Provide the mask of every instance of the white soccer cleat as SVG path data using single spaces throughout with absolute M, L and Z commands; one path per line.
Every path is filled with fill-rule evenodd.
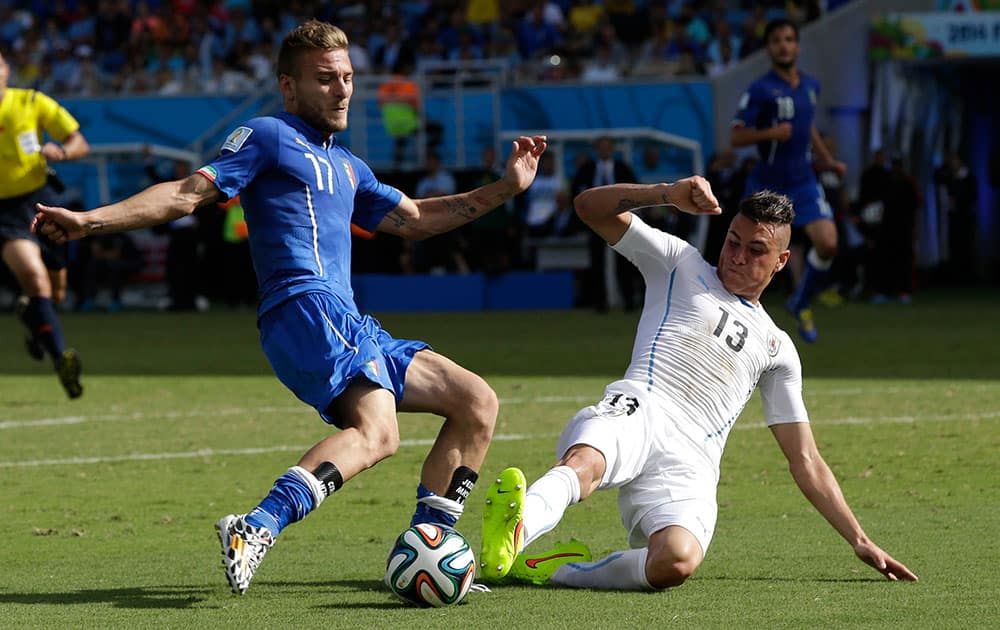
M 233 592 L 241 595 L 245 593 L 266 552 L 274 543 L 274 538 L 268 528 L 251 526 L 245 522 L 245 515 L 227 515 L 218 521 L 215 526 L 222 546 L 223 564 L 229 582 Z

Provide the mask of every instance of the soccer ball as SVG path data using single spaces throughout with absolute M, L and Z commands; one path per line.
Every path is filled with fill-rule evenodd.
M 444 526 L 422 523 L 410 527 L 397 538 L 387 560 L 385 583 L 393 593 L 404 601 L 421 606 L 442 607 L 460 602 L 470 590 L 475 577 L 475 562 L 474 555 L 467 540 L 457 530 Z

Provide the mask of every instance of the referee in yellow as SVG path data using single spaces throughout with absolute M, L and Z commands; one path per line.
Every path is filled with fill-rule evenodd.
M 0 255 L 17 280 L 23 295 L 18 305 L 18 315 L 28 330 L 27 348 L 34 358 L 42 360 L 47 353 L 53 361 L 57 374 L 70 399 L 79 397 L 83 390 L 80 381 L 80 359 L 75 351 L 65 347 L 62 329 L 53 301 L 60 299 L 65 288 L 65 249 L 31 233 L 30 226 L 35 213 L 35 203 L 48 201 L 48 163 L 79 158 L 89 153 L 89 145 L 79 129 L 79 123 L 52 98 L 38 91 L 7 87 L 11 68 L 0 52 Z M 49 141 L 44 140 L 42 131 L 47 133 Z

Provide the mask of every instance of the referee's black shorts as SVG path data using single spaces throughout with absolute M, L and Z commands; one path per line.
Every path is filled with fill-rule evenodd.
M 67 266 L 68 246 L 64 244 L 57 244 L 42 235 L 32 233 L 30 229 L 31 223 L 36 213 L 35 203 L 40 202 L 45 203 L 51 200 L 52 195 L 47 186 L 43 186 L 39 189 L 21 196 L 0 199 L 0 245 L 10 240 L 24 239 L 37 243 L 40 247 L 43 261 L 47 269 L 54 271 L 63 269 Z

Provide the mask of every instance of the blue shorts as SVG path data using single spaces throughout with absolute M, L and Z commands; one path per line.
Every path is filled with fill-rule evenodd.
M 834 220 L 832 208 L 827 201 L 821 185 L 813 179 L 794 186 L 778 186 L 765 184 L 751 173 L 747 180 L 746 195 L 765 189 L 788 196 L 792 200 L 795 216 L 793 227 L 802 227 L 820 219 Z
M 377 320 L 367 315 L 360 315 L 334 294 L 312 292 L 297 296 L 264 313 L 259 322 L 262 348 L 279 380 L 301 400 L 315 408 L 326 422 L 337 425 L 338 420 L 327 415 L 327 410 L 333 400 L 342 393 L 355 378 L 363 378 L 394 393 L 397 403 L 401 400 L 404 392 L 406 371 L 415 353 L 430 346 L 422 341 L 397 340 L 383 330 Z

